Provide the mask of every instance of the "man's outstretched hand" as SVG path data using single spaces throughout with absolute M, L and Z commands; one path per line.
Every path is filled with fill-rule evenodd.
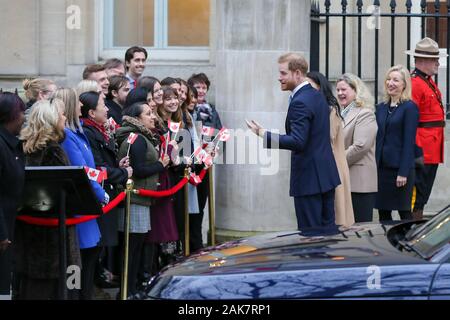
M 249 120 L 245 120 L 248 127 L 252 132 L 261 137 L 264 137 L 264 135 L 266 131 L 259 123 L 253 120 L 247 121 Z

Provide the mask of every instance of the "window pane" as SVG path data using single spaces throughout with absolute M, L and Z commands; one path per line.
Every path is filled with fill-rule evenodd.
M 168 0 L 168 46 L 209 46 L 209 29 L 210 1 L 208 0 Z
M 154 0 L 114 0 L 114 27 L 114 38 L 113 45 L 127 47 L 135 45 L 144 46 L 154 46 Z

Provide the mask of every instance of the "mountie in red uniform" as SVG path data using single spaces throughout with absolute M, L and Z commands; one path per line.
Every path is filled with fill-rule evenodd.
M 442 96 L 438 87 L 431 77 L 417 69 L 412 74 L 412 98 L 419 108 L 419 123 L 416 136 L 416 144 L 423 149 L 424 161 L 425 164 L 436 164 L 443 163 L 444 159 L 444 138 L 445 116 L 445 110 L 442 101 Z

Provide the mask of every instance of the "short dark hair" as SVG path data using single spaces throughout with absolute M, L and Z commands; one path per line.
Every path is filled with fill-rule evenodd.
M 135 53 L 140 52 L 144 53 L 146 59 L 148 58 L 148 54 L 146 49 L 142 47 L 134 46 L 129 48 L 128 48 L 125 54 L 125 60 L 126 62 L 130 62 L 133 58 Z
M 82 117 L 84 118 L 88 118 L 90 109 L 91 110 L 96 110 L 100 96 L 101 95 L 97 92 L 90 91 L 88 92 L 83 93 L 79 96 L 79 100 L 81 103 L 81 109 Z
M 112 69 L 117 68 L 121 66 L 124 66 L 124 62 L 122 60 L 115 58 L 110 58 L 112 59 L 108 59 L 103 65 L 105 69 Z
M 164 78 L 161 82 L 161 85 L 164 86 L 171 86 L 173 84 L 180 84 L 181 86 L 181 82 L 178 79 L 170 77 L 168 77 Z
M 126 99 L 125 107 L 131 106 L 132 104 L 140 102 L 141 103 L 147 103 L 148 90 L 147 89 L 142 87 L 137 87 L 139 88 L 132 89 L 129 93 Z
M 196 83 L 205 83 L 207 87 L 208 91 L 210 87 L 210 81 L 208 77 L 207 77 L 205 73 L 199 73 L 197 74 L 193 74 L 188 80 L 188 84 L 192 86 L 193 88 Z
M 9 92 L 0 93 L 0 125 L 3 125 L 15 120 L 20 117 L 20 113 L 24 112 L 26 108 L 25 104 L 19 96 L 13 93 Z
M 123 109 L 122 114 L 123 116 L 127 116 L 135 118 L 137 118 L 142 114 L 143 110 L 143 105 L 147 104 L 147 102 L 145 101 L 139 101 L 141 102 L 136 102 L 127 107 Z
M 151 76 L 142 76 L 144 77 L 140 77 L 137 82 L 137 87 L 142 87 L 148 89 L 153 95 L 154 89 L 154 87 L 156 83 L 160 83 L 159 79 L 156 78 Z
M 104 71 L 105 71 L 105 67 L 103 65 L 97 64 L 92 64 L 86 66 L 83 72 L 83 80 L 88 80 L 90 75 L 97 72 Z
M 110 85 L 109 83 L 107 98 L 109 99 L 113 99 L 112 91 L 118 91 L 128 83 L 128 78 L 124 76 L 117 75 L 115 76 L 111 76 L 109 79 Z

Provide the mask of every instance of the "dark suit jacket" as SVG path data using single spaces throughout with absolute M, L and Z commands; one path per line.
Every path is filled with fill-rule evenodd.
M 383 102 L 377 106 L 376 117 L 378 128 L 376 143 L 376 158 L 378 167 L 384 167 L 398 169 L 398 175 L 407 177 L 410 171 L 414 167 L 416 130 L 418 125 L 419 113 L 418 109 L 415 103 L 411 101 L 407 101 L 400 104 L 390 115 L 388 112 L 389 104 Z
M 108 118 L 111 117 L 112 117 L 117 124 L 121 125 L 122 123 L 122 107 L 112 100 L 106 99 L 105 100 L 105 105 L 107 106 L 108 110 Z
M 17 207 L 22 196 L 24 184 L 24 157 L 22 149 L 22 145 L 16 137 L 0 126 L 0 197 L 0 241 L 7 239 L 13 240 L 13 233 Z
M 330 126 L 329 117 L 330 109 L 323 95 L 308 84 L 296 92 L 289 106 L 285 125 L 286 135 L 278 135 L 267 131 L 264 141 L 267 148 L 275 148 L 291 150 L 291 167 L 290 196 L 296 197 L 324 193 L 330 191 L 340 184 L 340 181 L 334 157 L 332 152 L 330 138 Z

